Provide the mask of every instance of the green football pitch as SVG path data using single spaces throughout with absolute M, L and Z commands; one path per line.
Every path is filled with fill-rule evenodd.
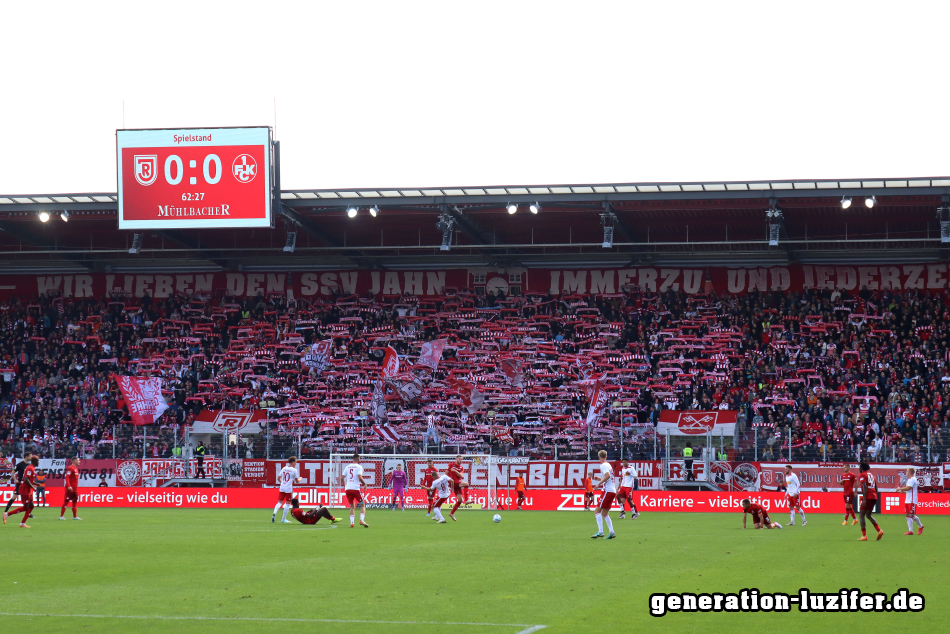
M 769 531 L 741 529 L 741 514 L 648 513 L 635 520 L 615 520 L 617 540 L 590 540 L 596 526 L 591 513 L 503 512 L 501 524 L 492 523 L 490 511 L 459 511 L 459 522 L 436 525 L 420 511 L 369 510 L 369 530 L 321 522 L 315 526 L 271 524 L 269 510 L 180 510 L 82 509 L 83 522 L 57 521 L 58 509 L 36 509 L 31 530 L 19 529 L 13 521 L 0 529 L 0 612 L 11 629 L 47 632 L 275 632 L 296 629 L 321 632 L 498 634 L 652 630 L 673 632 L 800 631 L 808 632 L 851 631 L 944 632 L 950 622 L 950 518 L 924 516 L 925 534 L 906 538 L 903 516 L 883 516 L 884 540 L 858 543 L 859 527 L 841 527 L 841 516 L 812 514 L 808 526 Z M 803 613 L 793 606 L 791 613 L 670 613 L 661 618 L 650 617 L 649 595 L 658 592 L 735 592 L 754 587 L 764 592 L 837 592 L 844 588 L 891 593 L 902 587 L 926 597 L 925 609 L 917 613 Z

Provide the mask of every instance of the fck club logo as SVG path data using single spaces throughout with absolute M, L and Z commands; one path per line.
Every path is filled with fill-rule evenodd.
M 249 183 L 254 180 L 257 173 L 257 164 L 254 158 L 247 154 L 242 154 L 237 156 L 232 164 L 232 175 L 241 183 Z
M 157 174 L 157 155 L 136 155 L 133 157 L 134 167 L 134 172 L 137 182 L 144 186 L 148 186 L 155 182 Z

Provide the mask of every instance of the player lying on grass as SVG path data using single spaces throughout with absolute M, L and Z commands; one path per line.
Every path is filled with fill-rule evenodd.
M 771 529 L 776 528 L 781 529 L 782 525 L 771 521 L 768 514 L 768 511 L 758 504 L 752 503 L 750 499 L 743 499 L 741 503 L 743 510 L 743 528 L 746 529 L 746 514 L 751 514 L 753 521 L 753 528 L 758 529 L 764 528 Z
M 291 500 L 292 508 L 291 512 L 292 517 L 302 524 L 309 525 L 315 524 L 322 518 L 329 520 L 333 525 L 341 521 L 341 518 L 336 518 L 330 514 L 328 510 L 323 505 L 306 512 L 299 508 L 299 499 L 295 497 Z

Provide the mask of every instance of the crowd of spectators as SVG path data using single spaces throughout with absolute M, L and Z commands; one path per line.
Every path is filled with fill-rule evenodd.
M 481 295 L 448 289 L 443 297 L 340 296 L 311 301 L 290 301 L 282 293 L 251 298 L 207 297 L 65 299 L 53 297 L 12 298 L 0 303 L 0 449 L 6 456 L 26 448 L 45 456 L 75 454 L 103 457 L 169 456 L 184 441 L 190 424 L 203 410 L 268 409 L 271 416 L 263 435 L 241 439 L 236 456 L 277 457 L 291 453 L 315 456 L 358 448 L 412 452 L 427 450 L 514 452 L 540 457 L 583 457 L 605 446 L 614 457 L 651 458 L 663 453 L 663 439 L 652 432 L 662 409 L 729 409 L 739 412 L 739 433 L 727 442 L 730 459 L 812 460 L 947 461 L 950 414 L 949 295 L 918 291 L 819 291 L 688 295 L 673 290 L 658 294 L 631 289 L 612 295 L 521 296 Z M 156 426 L 133 429 L 114 375 L 161 376 L 169 409 Z M 387 387 L 388 430 L 399 438 L 395 445 L 373 428 L 372 396 L 387 346 L 393 348 L 421 390 L 414 399 Z M 601 377 L 610 396 L 607 409 L 594 426 L 585 424 L 590 403 L 579 383 L 592 372 Z M 414 363 L 423 342 L 448 340 L 436 371 Z M 331 340 L 328 364 L 318 372 L 301 363 L 312 343 Z M 474 385 L 486 401 L 476 409 L 455 387 L 457 379 Z M 503 359 L 516 359 L 515 377 L 500 366 Z

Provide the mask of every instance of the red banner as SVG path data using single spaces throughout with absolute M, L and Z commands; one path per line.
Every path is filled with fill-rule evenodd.
M 91 298 L 114 292 L 130 297 L 149 296 L 160 299 L 176 294 L 226 294 L 236 297 L 254 297 L 260 294 L 293 292 L 294 297 L 330 299 L 333 294 L 356 294 L 432 296 L 444 295 L 447 288 L 483 290 L 481 278 L 476 284 L 474 270 L 454 269 L 435 271 L 380 271 L 360 269 L 322 272 L 283 273 L 228 272 L 206 273 L 93 274 L 36 276 L 18 275 L 5 276 L 0 297 L 44 295 L 55 292 L 67 297 Z M 594 269 L 566 270 L 522 269 L 521 292 L 561 294 L 613 294 L 636 288 L 649 292 L 682 291 L 689 294 L 719 293 L 743 294 L 755 290 L 800 291 L 806 289 L 841 289 L 855 292 L 866 286 L 871 291 L 883 289 L 940 291 L 949 289 L 950 274 L 947 263 L 870 266 L 793 265 L 765 268 L 708 268 L 710 282 L 704 282 L 707 269 L 668 268 Z M 487 283 L 511 293 L 507 274 L 493 271 L 484 274 Z
M 147 379 L 128 376 L 121 376 L 113 375 L 125 401 L 134 425 L 153 425 L 160 416 L 167 410 L 168 406 L 161 392 L 161 378 L 151 378 Z
M 730 512 L 741 513 L 741 499 L 749 498 L 773 513 L 788 513 L 788 505 L 783 493 L 708 492 L 635 491 L 633 498 L 640 513 L 655 511 L 664 512 Z M 584 510 L 583 492 L 541 490 L 535 491 L 528 490 L 525 508 L 529 510 Z M 844 505 L 841 493 L 806 492 L 801 493 L 801 504 L 806 513 L 843 513 Z M 950 495 L 932 494 L 919 494 L 918 512 L 923 515 L 950 515 Z M 904 514 L 904 494 L 882 493 L 880 511 L 886 514 Z M 595 492 L 595 507 L 603 494 Z M 779 515 L 771 518 L 783 523 Z
M 191 428 L 191 434 L 227 433 L 232 434 L 256 434 L 261 432 L 261 422 L 267 419 L 267 410 L 209 410 L 205 409 L 199 414 Z
M 905 482 L 907 467 L 914 466 L 922 487 L 941 486 L 943 477 L 941 465 L 924 465 L 876 463 L 870 466 L 881 491 L 891 491 Z M 843 472 L 844 463 L 841 464 L 793 464 L 794 472 L 798 475 L 802 490 L 820 491 L 823 486 L 835 492 L 843 489 L 838 483 Z M 784 483 L 784 463 L 760 463 L 763 487 L 771 487 Z M 858 471 L 856 464 L 851 464 L 851 471 L 857 475 Z
M 80 465 L 79 486 L 84 487 L 95 487 L 102 481 L 108 486 L 116 486 L 116 460 L 108 459 L 101 460 L 83 459 Z M 65 469 L 70 463 L 70 459 L 40 459 L 40 468 L 44 470 L 47 475 L 46 485 L 47 489 L 64 486 L 63 476 Z
M 682 436 L 697 436 L 711 433 L 717 437 L 721 435 L 730 436 L 734 435 L 738 412 L 727 410 L 699 411 L 691 411 L 663 410 L 660 415 L 659 423 L 656 430 L 657 434 L 663 436 L 668 430 L 671 435 Z
M 512 488 L 518 476 L 522 477 L 530 491 L 546 490 L 552 492 L 581 490 L 585 476 L 598 473 L 598 461 L 530 461 L 520 463 L 473 467 L 469 476 L 473 487 L 486 487 L 490 478 L 499 495 Z M 104 479 L 109 486 L 135 487 L 150 479 L 164 480 L 169 477 L 184 477 L 184 462 L 169 458 L 151 459 L 101 460 L 83 460 L 81 466 L 81 483 L 91 485 Z M 712 463 L 710 480 L 725 490 L 745 491 L 754 486 L 760 473 L 763 490 L 773 490 L 784 482 L 784 463 L 734 462 L 716 462 Z M 902 482 L 908 466 L 915 466 L 922 487 L 942 487 L 945 472 L 950 474 L 950 463 L 941 465 L 920 465 L 876 463 L 872 465 L 882 493 L 892 493 Z M 842 489 L 837 483 L 843 471 L 843 464 L 794 463 L 794 468 L 802 483 L 802 490 L 818 492 L 824 487 L 838 495 Z M 230 461 L 240 465 L 244 485 L 277 485 L 277 474 L 287 462 L 278 460 L 246 459 Z M 305 487 L 328 487 L 329 477 L 329 460 L 299 460 L 297 464 Z M 642 490 L 658 489 L 660 482 L 660 461 L 637 460 L 629 462 L 639 473 L 639 485 Z M 365 477 L 371 489 L 385 487 L 382 471 L 383 462 L 365 462 Z M 40 466 L 50 471 L 49 488 L 62 486 L 61 474 L 67 461 L 43 459 Z M 411 489 L 421 484 L 424 462 L 416 461 L 407 468 Z M 206 457 L 204 465 L 208 477 L 222 478 L 221 458 Z M 685 477 L 683 460 L 669 462 L 670 479 L 679 480 Z M 705 480 L 703 461 L 698 459 L 693 464 L 694 475 L 700 480 Z M 436 461 L 436 468 L 446 469 L 448 461 Z M 615 473 L 619 472 L 620 461 L 612 461 Z M 193 457 L 191 464 L 192 474 L 197 464 Z
M 195 489 L 161 488 L 81 488 L 79 506 L 85 507 L 158 508 L 273 508 L 278 494 L 276 489 L 239 488 Z M 771 519 L 781 522 L 788 508 L 784 495 L 776 493 L 735 493 L 638 491 L 634 493 L 634 501 L 640 513 L 661 512 L 702 512 L 735 513 L 738 521 L 742 499 L 750 498 L 774 514 Z M 564 491 L 528 489 L 524 510 L 579 511 L 585 509 L 582 490 Z M 802 492 L 801 505 L 806 513 L 835 514 L 843 513 L 844 506 L 841 493 Z M 950 515 L 950 495 L 919 493 L 918 515 Z M 904 515 L 903 494 L 881 493 L 880 513 L 890 515 Z M 324 488 L 302 488 L 295 491 L 302 505 L 328 504 L 328 490 Z M 63 488 L 57 487 L 48 491 L 48 506 L 57 507 L 63 503 Z M 426 496 L 421 488 L 407 492 L 407 504 L 422 505 Z M 516 505 L 516 496 L 500 493 L 498 503 L 509 509 Z M 388 504 L 391 500 L 385 492 L 367 498 L 368 504 Z M 484 490 L 472 489 L 471 502 L 486 504 Z M 13 489 L 0 487 L 0 500 L 4 503 L 13 496 Z M 599 503 L 601 492 L 596 492 L 595 505 Z M 338 500 L 332 507 L 338 508 L 344 505 Z

